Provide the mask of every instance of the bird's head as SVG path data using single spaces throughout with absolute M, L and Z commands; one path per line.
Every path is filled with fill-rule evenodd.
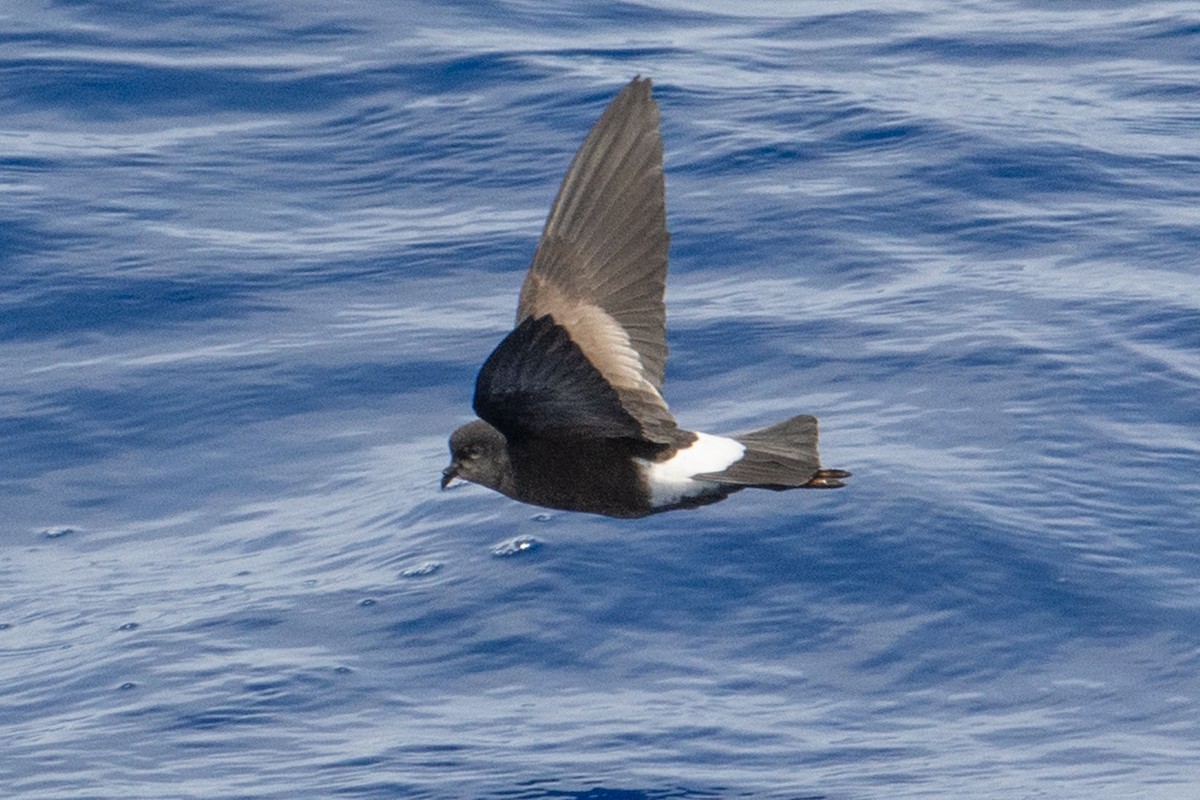
M 483 420 L 475 420 L 455 430 L 449 440 L 451 463 L 442 473 L 441 488 L 446 489 L 456 477 L 502 492 L 507 481 L 511 476 L 511 468 L 508 457 L 505 436 L 495 428 Z

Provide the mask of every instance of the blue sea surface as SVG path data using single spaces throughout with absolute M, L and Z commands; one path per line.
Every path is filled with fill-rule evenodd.
M 639 800 L 666 798 L 1121 798 L 1200 798 L 1200 10 L 1190 2 L 817 3 L 701 0 L 418 2 L 10 0 L 0 10 L 0 794 L 9 799 L 436 798 Z M 685 428 L 734 434 L 804 412 L 821 418 L 823 462 L 856 473 L 845 490 L 741 493 L 716 506 L 631 521 L 540 510 L 473 486 L 438 492 L 448 432 L 467 420 L 477 367 L 512 325 L 518 289 L 561 175 L 601 108 L 635 74 L 652 76 L 662 111 L 671 249 L 666 397 Z

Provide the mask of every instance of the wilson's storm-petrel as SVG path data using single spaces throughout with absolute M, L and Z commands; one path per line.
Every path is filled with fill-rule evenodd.
M 473 405 L 480 418 L 461 427 L 450 436 L 451 464 L 443 471 L 442 489 L 460 477 L 529 504 L 620 517 L 634 517 L 715 502 L 742 488 L 837 488 L 850 473 L 819 466 L 817 418 L 803 414 L 758 431 L 728 438 L 679 429 L 661 394 L 666 359 L 664 294 L 668 252 L 659 114 L 649 79 L 634 78 L 605 109 L 572 161 L 550 212 L 519 298 L 515 328 L 492 352 L 477 375 Z

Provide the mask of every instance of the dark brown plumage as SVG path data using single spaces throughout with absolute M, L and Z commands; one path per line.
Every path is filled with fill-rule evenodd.
M 608 106 L 574 157 L 554 202 L 520 294 L 515 328 L 493 351 L 478 374 L 473 406 L 481 419 L 459 428 L 450 439 L 452 463 L 443 473 L 442 488 L 459 476 L 527 503 L 627 518 L 713 502 L 748 486 L 772 488 L 838 488 L 849 473 L 819 467 L 816 418 L 803 415 L 743 436 L 726 438 L 680 430 L 661 395 L 666 358 L 664 296 L 668 247 L 659 114 L 649 79 L 635 78 Z

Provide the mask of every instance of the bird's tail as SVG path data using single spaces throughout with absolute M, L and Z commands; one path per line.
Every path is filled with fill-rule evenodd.
M 818 452 L 818 423 L 815 417 L 808 415 L 799 415 L 766 428 L 733 437 L 747 448 L 742 458 L 723 471 L 694 477 L 733 486 L 749 486 L 779 490 L 794 488 L 838 488 L 844 486 L 843 480 L 852 474 L 843 470 L 821 468 Z

